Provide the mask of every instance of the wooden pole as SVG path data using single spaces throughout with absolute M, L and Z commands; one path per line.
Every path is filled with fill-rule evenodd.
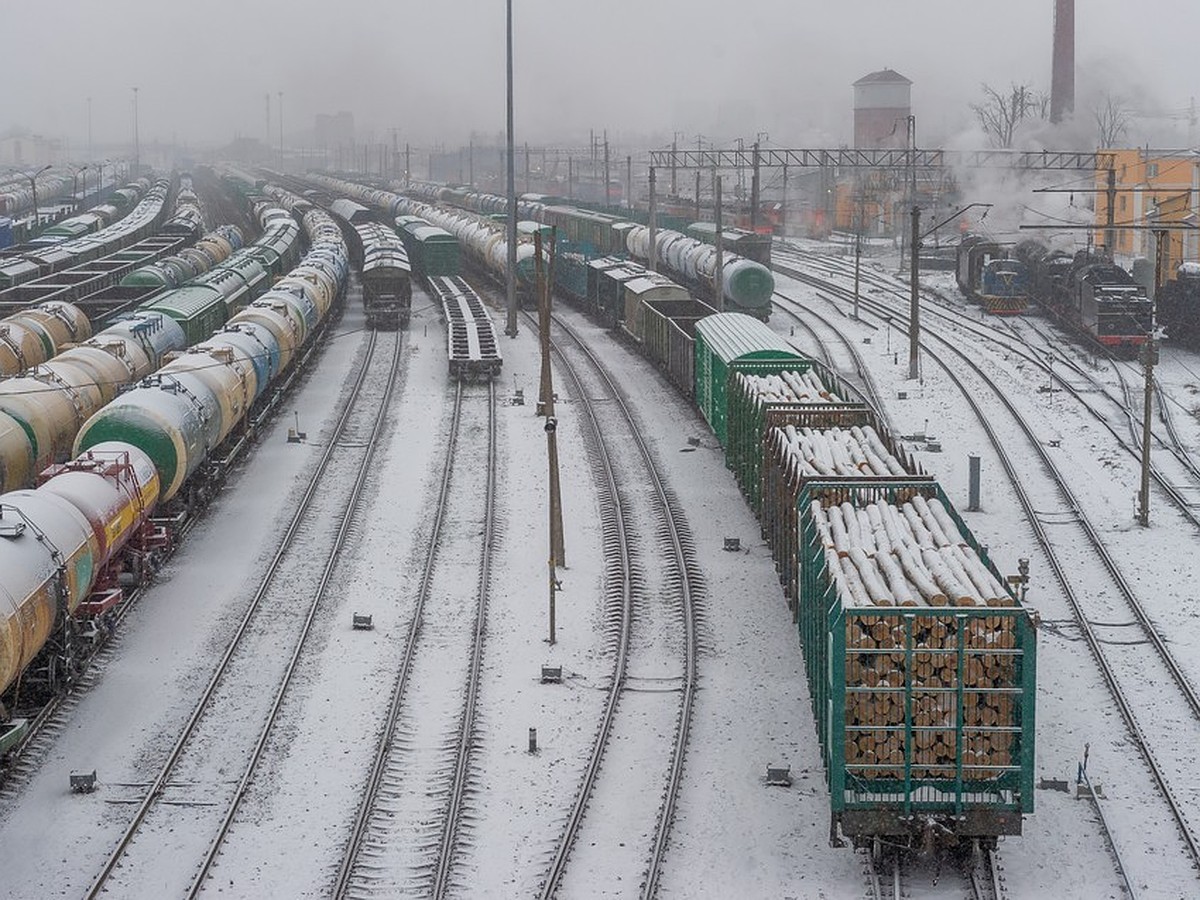
M 909 247 L 911 257 L 910 268 L 910 316 L 909 335 L 910 339 L 909 378 L 916 380 L 919 376 L 919 255 L 920 207 L 914 204 L 911 213 L 911 236 Z
M 556 228 L 551 229 L 548 266 L 543 261 L 541 233 L 535 232 L 536 275 L 538 283 L 539 333 L 542 354 L 541 367 L 541 384 L 538 413 L 545 416 L 545 426 L 548 442 L 550 514 L 550 543 L 552 572 L 555 565 L 565 566 L 565 549 L 561 495 L 561 486 L 556 435 L 557 426 L 550 359 L 550 332 L 552 313 L 552 283 L 557 241 Z M 553 607 L 553 586 L 551 601 Z

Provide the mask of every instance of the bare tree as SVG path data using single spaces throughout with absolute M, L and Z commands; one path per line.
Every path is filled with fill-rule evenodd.
M 1043 92 L 1036 91 L 1028 85 L 1012 83 L 1008 93 L 1002 93 L 984 82 L 983 86 L 984 102 L 970 105 L 981 126 L 994 146 L 1011 148 L 1017 127 L 1026 119 L 1040 119 L 1048 117 L 1049 97 Z
M 1107 92 L 1092 111 L 1097 128 L 1099 146 L 1105 149 L 1115 147 L 1126 135 L 1132 112 L 1124 105 L 1123 99 Z

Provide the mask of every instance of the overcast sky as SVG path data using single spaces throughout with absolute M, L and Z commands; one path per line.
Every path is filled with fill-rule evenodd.
M 138 85 L 141 136 L 213 145 L 239 134 L 265 136 L 265 94 L 283 90 L 285 130 L 311 129 L 316 112 L 349 109 L 355 116 L 360 138 L 384 140 L 394 126 L 417 146 L 440 140 L 453 147 L 474 131 L 493 136 L 504 124 L 504 3 L 500 0 L 337 0 L 210 0 L 199 4 L 152 0 L 60 0 L 55 4 L 5 3 L 0 11 L 6 86 L 0 93 L 0 132 L 17 125 L 83 142 L 90 95 L 96 143 L 132 140 L 132 85 Z M 609 128 L 610 136 L 653 135 L 668 143 L 674 130 L 726 139 L 765 130 L 774 145 L 842 144 L 851 138 L 852 81 L 870 71 L 890 66 L 911 78 L 921 146 L 971 139 L 968 103 L 978 98 L 980 83 L 1026 82 L 1049 89 L 1053 0 L 828 0 L 763 0 L 717 3 L 712 0 L 514 0 L 518 140 L 561 145 L 586 141 L 588 128 Z M 1195 0 L 1077 0 L 1077 86 L 1081 96 L 1110 89 L 1146 112 L 1183 110 L 1200 87 L 1200 3 Z M 1181 144 L 1187 140 L 1187 122 L 1156 122 L 1155 142 L 1172 125 Z

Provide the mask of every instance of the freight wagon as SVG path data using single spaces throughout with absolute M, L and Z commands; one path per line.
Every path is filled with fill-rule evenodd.
M 876 412 L 822 365 L 800 354 L 759 321 L 741 314 L 716 314 L 698 301 L 646 301 L 641 305 L 641 348 L 679 386 L 691 371 L 690 392 L 725 450 L 727 464 L 760 520 L 797 623 L 830 792 L 831 840 L 868 844 L 878 839 L 922 846 L 929 838 L 995 841 L 999 835 L 1020 834 L 1023 815 L 1032 811 L 1036 656 L 1035 620 L 1019 603 L 936 483 L 888 432 Z M 928 525 L 913 504 L 935 519 Z
M 761 264 L 769 268 L 771 263 L 771 255 L 772 239 L 770 234 L 760 234 L 739 228 L 724 227 L 722 231 L 722 244 L 724 250 Z M 694 222 L 685 228 L 685 235 L 709 245 L 715 245 L 716 225 L 711 222 Z
M 1192 348 L 1200 347 L 1200 264 L 1193 262 L 1185 262 L 1178 267 L 1175 278 L 1160 288 L 1156 297 L 1158 322 L 1165 330 L 1167 339 L 1173 343 Z
M 369 226 L 356 226 L 364 247 L 363 260 L 361 265 L 364 307 L 368 326 L 382 328 L 408 327 L 411 311 L 411 271 L 407 254 L 395 232 L 381 225 Z
M 460 254 L 458 240 L 445 229 L 435 226 L 418 217 L 401 216 L 395 218 L 396 227 L 405 247 L 414 275 L 424 281 L 438 277 L 454 277 L 460 274 Z
M 138 188 L 145 197 L 129 214 L 93 234 L 88 234 L 49 245 L 22 244 L 4 250 L 0 261 L 0 291 L 62 270 L 83 262 L 89 262 L 144 238 L 153 233 L 162 222 L 166 211 L 166 202 L 170 187 L 170 182 L 162 178 L 151 188 L 147 181 L 145 190 Z
M 837 844 L 839 831 L 860 847 L 880 838 L 905 839 L 918 847 L 963 837 L 992 846 L 998 836 L 1021 834 L 1022 816 L 1033 811 L 1036 639 L 1033 619 L 1017 602 L 993 564 L 936 484 L 859 481 L 809 482 L 798 497 L 801 546 L 799 624 L 807 677 L 831 797 L 831 841 Z
M 288 274 L 291 287 L 273 290 L 233 317 L 224 329 L 169 362 L 153 376 L 90 415 L 75 438 L 74 460 L 46 470 L 38 489 L 0 494 L 0 593 L 10 601 L 0 613 L 0 686 L 8 709 L 58 690 L 73 676 L 84 641 L 80 616 L 105 616 L 121 596 L 120 574 L 141 554 L 161 552 L 171 539 L 169 532 L 218 482 L 225 465 L 212 455 L 240 445 L 252 411 L 269 409 L 268 389 L 281 385 L 300 351 L 310 349 L 317 323 L 327 319 L 332 300 L 340 293 L 348 268 L 345 245 L 337 228 L 323 212 L 309 212 L 304 223 L 313 246 L 302 263 Z M 183 342 L 182 328 L 161 312 L 147 312 L 105 334 L 112 343 L 123 328 L 126 339 L 122 353 L 91 346 L 74 348 L 114 363 L 138 356 L 148 340 L 161 339 L 160 349 Z M 153 320 L 159 325 L 154 331 L 143 327 Z M 0 415 L 0 442 L 6 432 Z M 8 736 L 14 722 L 0 728 Z M 7 691 L 16 682 L 19 695 Z M 313 298 L 322 305 L 310 311 Z M 202 471 L 206 478 L 188 481 Z

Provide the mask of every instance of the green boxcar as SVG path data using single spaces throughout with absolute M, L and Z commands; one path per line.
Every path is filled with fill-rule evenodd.
M 224 295 L 214 287 L 203 285 L 190 285 L 170 292 L 144 307 L 148 310 L 158 310 L 175 319 L 183 329 L 189 346 L 206 339 L 227 321 L 228 313 Z
M 831 838 L 837 829 L 860 844 L 876 836 L 922 835 L 927 830 L 970 838 L 1021 834 L 1022 816 L 1033 811 L 1036 677 L 1036 633 L 1034 619 L 1013 596 L 1008 606 L 847 606 L 828 569 L 824 543 L 812 514 L 813 501 L 825 507 L 847 502 L 857 509 L 872 503 L 900 504 L 917 494 L 941 501 L 963 538 L 1001 585 L 1003 578 L 936 483 L 848 480 L 808 482 L 796 504 L 801 528 L 799 628 L 807 678 L 831 796 Z M 862 709 L 864 703 L 896 713 L 887 723 L 850 724 L 849 708 Z M 864 758 L 857 755 L 862 736 L 870 734 L 880 755 Z M 1003 712 L 984 717 L 984 711 L 999 708 Z
M 731 371 L 740 363 L 763 363 L 760 373 L 812 365 L 809 361 L 761 321 L 742 313 L 721 313 L 701 320 L 696 326 L 695 355 L 695 401 L 723 448 L 727 446 L 727 392 Z
M 460 252 L 457 238 L 442 228 L 434 226 L 421 220 L 402 226 L 400 233 L 416 275 L 422 278 L 446 276 L 457 276 L 461 270 Z

